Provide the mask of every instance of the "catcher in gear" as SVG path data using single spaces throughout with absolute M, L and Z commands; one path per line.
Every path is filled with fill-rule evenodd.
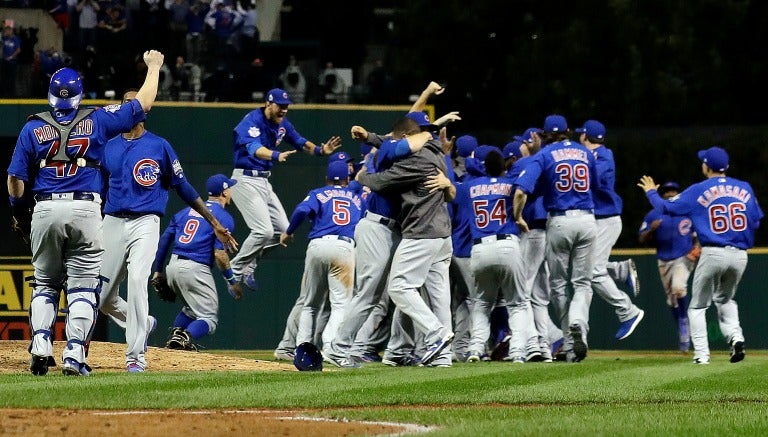
M 691 346 L 688 316 L 688 306 L 690 299 L 687 288 L 689 277 L 695 266 L 697 259 L 696 252 L 700 253 L 700 248 L 690 218 L 685 216 L 672 216 L 662 213 L 656 209 L 652 209 L 645 217 L 639 231 L 639 243 L 655 246 L 657 250 L 657 263 L 662 284 L 667 297 L 666 301 L 678 326 L 678 347 L 681 352 L 687 352 Z M 680 193 L 680 186 L 675 182 L 670 181 L 663 184 L 659 187 L 658 192 L 663 199 L 671 199 Z
M 215 262 L 227 283 L 228 292 L 236 301 L 242 298 L 241 284 L 237 282 L 230 266 L 229 256 L 224 245 L 215 235 L 214 228 L 195 211 L 190 206 L 175 214 L 166 230 L 161 237 L 153 266 L 152 284 L 161 299 L 173 302 L 177 294 L 181 296 L 185 304 L 176 317 L 166 347 L 172 349 L 197 350 L 194 342 L 204 336 L 213 334 L 218 324 L 218 314 L 219 306 L 217 289 L 211 270 L 211 265 Z M 230 233 L 234 231 L 234 219 L 225 209 L 231 199 L 231 187 L 238 182 L 219 173 L 208 178 L 206 185 L 209 197 L 205 205 L 212 214 Z M 162 272 L 167 252 L 172 244 L 173 248 L 170 261 L 166 267 L 167 282 Z

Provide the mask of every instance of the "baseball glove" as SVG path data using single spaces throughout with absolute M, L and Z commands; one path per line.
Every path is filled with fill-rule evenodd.
M 12 211 L 11 228 L 15 233 L 19 235 L 26 244 L 30 244 L 31 224 L 32 216 L 29 207 L 23 204 L 12 205 L 11 206 Z
M 152 279 L 151 283 L 159 298 L 164 301 L 169 302 L 176 302 L 176 295 L 167 282 L 166 278 L 163 276 L 159 276 Z
M 695 263 L 697 262 L 701 254 L 701 246 L 697 245 L 694 245 L 693 247 L 686 256 L 689 260 Z

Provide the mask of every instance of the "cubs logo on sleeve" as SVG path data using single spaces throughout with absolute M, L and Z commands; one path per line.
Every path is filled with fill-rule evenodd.
M 133 176 L 135 181 L 140 185 L 144 187 L 149 187 L 155 184 L 160 179 L 160 167 L 156 161 L 152 159 L 142 159 L 136 163 L 133 169 Z

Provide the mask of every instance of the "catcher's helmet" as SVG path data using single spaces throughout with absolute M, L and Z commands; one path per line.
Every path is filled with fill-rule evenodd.
M 294 362 L 295 367 L 300 371 L 321 371 L 323 367 L 323 360 L 322 355 L 318 348 L 313 343 L 305 342 L 296 347 L 295 351 Z
M 81 102 L 83 91 L 82 81 L 79 74 L 74 70 L 70 68 L 61 68 L 52 75 L 49 88 L 48 99 L 50 106 L 57 109 L 70 109 L 77 108 Z

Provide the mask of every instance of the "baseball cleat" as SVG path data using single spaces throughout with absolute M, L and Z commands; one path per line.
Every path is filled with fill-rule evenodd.
M 501 361 L 508 355 L 509 351 L 509 344 L 511 339 L 511 335 L 505 335 L 502 339 L 494 348 L 491 353 L 490 358 L 494 361 Z
M 33 375 L 39 376 L 43 376 L 47 374 L 49 365 L 49 357 L 45 356 L 40 356 L 32 354 L 30 361 L 30 370 Z
M 401 357 L 387 357 L 385 356 L 382 360 L 382 364 L 392 367 L 407 367 L 416 366 L 420 365 L 420 359 L 412 355 Z
M 62 374 L 70 376 L 90 376 L 90 368 L 85 364 L 81 364 L 71 358 L 65 358 L 62 367 Z
M 551 343 L 550 348 L 551 346 L 551 355 L 555 361 L 565 361 L 565 351 L 563 350 L 564 340 L 562 337 L 557 340 Z
M 528 353 L 527 352 L 526 359 L 525 357 L 526 362 L 541 362 L 545 361 L 545 357 L 542 355 L 540 351 L 536 350 Z
M 428 348 L 427 351 L 421 360 L 421 364 L 425 366 L 431 362 L 447 347 L 451 344 L 454 338 L 454 333 L 450 332 Z
M 292 352 L 280 351 L 275 350 L 273 354 L 274 358 L 279 361 L 293 361 L 296 355 Z
M 693 364 L 702 365 L 706 365 L 710 364 L 710 362 L 709 358 L 694 358 L 693 360 Z
M 644 316 L 644 311 L 640 310 L 638 314 L 634 317 L 621 323 L 620 327 L 615 336 L 617 340 L 622 340 L 630 336 L 633 332 Z
M 255 279 L 254 272 L 250 272 L 252 273 L 242 275 L 240 279 L 240 283 L 247 288 L 252 291 L 258 291 L 258 283 Z
M 377 353 L 373 352 L 367 352 L 369 353 L 365 353 L 361 356 L 360 356 L 358 361 L 367 362 L 381 362 L 382 360 L 381 356 Z
M 640 286 L 638 274 L 636 266 L 634 260 L 630 258 L 628 261 L 628 272 L 626 282 L 627 286 L 629 287 L 635 298 L 640 294 Z
M 571 334 L 573 338 L 573 362 L 579 362 L 586 358 L 588 350 L 588 348 L 584 341 L 581 327 L 578 325 L 571 325 L 570 330 Z
M 467 354 L 465 362 L 469 363 L 480 362 L 481 358 L 483 354 L 477 351 L 471 351 L 467 353 Z
M 731 363 L 741 362 L 745 357 L 745 349 L 743 341 L 735 341 L 732 345 L 730 360 Z
M 138 363 L 133 362 L 131 363 L 130 363 L 126 366 L 127 370 L 127 372 L 132 373 L 141 373 L 145 371 L 144 367 L 143 367 Z
M 362 366 L 353 359 L 349 358 L 339 358 L 335 357 L 330 354 L 325 352 L 321 352 L 324 361 L 337 367 L 342 368 L 359 368 Z

